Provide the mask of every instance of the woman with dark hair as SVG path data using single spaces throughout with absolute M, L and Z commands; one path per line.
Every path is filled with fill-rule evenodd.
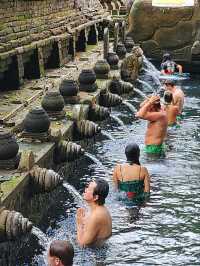
M 148 198 L 150 193 L 150 179 L 148 171 L 145 167 L 141 166 L 139 161 L 140 151 L 139 147 L 137 144 L 133 143 L 126 146 L 125 151 L 127 162 L 123 164 L 119 164 L 114 168 L 113 177 L 113 181 L 116 188 L 120 191 L 126 192 L 125 193 L 127 198 L 132 201 L 137 202 L 141 202 Z
M 178 64 L 175 63 L 172 59 L 170 54 L 169 53 L 165 53 L 163 56 L 163 57 L 161 65 L 161 74 L 166 75 L 170 75 L 176 73 L 182 74 L 182 66 Z

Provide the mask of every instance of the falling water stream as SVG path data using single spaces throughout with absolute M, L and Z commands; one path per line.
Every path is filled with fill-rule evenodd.
M 32 229 L 31 233 L 37 237 L 38 239 L 39 244 L 44 248 L 48 248 L 47 247 L 49 243 L 49 239 L 45 233 L 44 233 L 38 228 L 34 226 Z
M 143 67 L 149 71 L 151 71 L 152 75 L 157 78 L 159 78 L 160 74 L 160 71 L 147 59 L 145 55 L 143 55 Z
M 137 109 L 129 102 L 125 101 L 121 102 L 126 106 L 128 107 L 131 112 L 136 113 L 137 111 Z
M 135 92 L 143 98 L 146 99 L 147 97 L 147 95 L 140 90 L 136 88 L 134 88 L 134 92 Z
M 115 140 L 112 135 L 104 130 L 101 130 L 102 137 L 103 136 L 104 136 L 109 139 L 113 141 Z
M 123 122 L 120 118 L 115 115 L 110 114 L 112 115 L 109 116 L 121 126 L 124 127 L 125 126 Z
M 142 80 L 138 79 L 136 81 L 142 84 L 143 85 L 145 86 L 143 87 L 147 87 L 147 89 L 151 90 L 148 92 L 152 93 L 150 92 L 155 92 L 155 91 L 152 86 L 148 83 Z M 138 93 L 140 92 L 138 91 L 137 91 Z
M 89 248 L 81 249 L 76 242 L 76 231 L 75 222 L 76 208 L 81 204 L 76 200 L 79 196 L 75 194 L 71 198 L 68 192 L 69 186 L 62 188 L 56 200 L 56 207 L 52 208 L 41 226 L 43 232 L 47 232 L 49 220 L 55 217 L 55 224 L 51 238 L 56 239 L 71 239 L 75 249 L 75 265 L 91 266 L 100 265 L 112 265 L 119 266 L 123 265 L 152 266 L 158 265 L 167 266 L 199 265 L 200 259 L 200 246 L 199 242 L 200 232 L 199 220 L 200 200 L 200 183 L 199 178 L 200 166 L 199 162 L 200 156 L 200 77 L 193 77 L 193 79 L 180 81 L 186 97 L 182 122 L 180 128 L 170 130 L 166 141 L 167 149 L 165 157 L 158 159 L 146 156 L 143 150 L 146 121 L 137 119 L 124 108 L 120 107 L 115 108 L 115 114 L 119 115 L 129 130 L 124 132 L 116 126 L 111 128 L 110 124 L 104 124 L 104 130 L 113 136 L 117 136 L 116 140 L 110 139 L 101 139 L 96 143 L 89 145 L 87 154 L 79 161 L 78 166 L 73 171 L 70 177 L 70 183 L 76 191 L 82 193 L 87 183 L 94 177 L 103 176 L 109 182 L 110 190 L 106 203 L 111 213 L 113 221 L 113 235 L 102 250 Z M 118 163 L 125 161 L 124 148 L 131 141 L 138 143 L 141 150 L 141 163 L 147 167 L 151 176 L 151 195 L 150 200 L 145 206 L 141 206 L 135 209 L 128 209 L 117 199 L 112 182 L 111 173 L 114 166 Z M 45 265 L 37 261 L 37 257 L 34 247 L 29 245 L 28 252 L 29 256 L 28 261 L 20 260 L 20 266 Z M 138 109 L 142 97 L 135 95 L 127 100 Z M 110 169 L 110 173 L 105 176 L 105 169 Z M 88 162 L 85 157 L 91 158 L 92 163 Z

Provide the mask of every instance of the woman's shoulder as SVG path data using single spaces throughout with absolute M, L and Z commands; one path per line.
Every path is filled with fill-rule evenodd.
M 145 166 L 141 166 L 141 170 L 144 172 L 148 173 L 148 171 L 146 167 Z

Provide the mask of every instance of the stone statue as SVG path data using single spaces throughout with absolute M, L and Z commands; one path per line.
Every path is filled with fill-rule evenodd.
M 137 79 L 140 67 L 141 67 L 142 61 L 142 57 L 143 53 L 142 49 L 138 46 L 134 46 L 132 50 L 132 51 L 131 55 L 127 56 L 122 62 L 121 67 L 121 76 L 122 80 L 129 82 L 133 82 Z

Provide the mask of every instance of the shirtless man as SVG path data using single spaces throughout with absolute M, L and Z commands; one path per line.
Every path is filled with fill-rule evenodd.
M 175 82 L 171 80 L 167 80 L 164 82 L 165 88 L 165 90 L 170 91 L 172 93 L 173 97 L 174 105 L 176 105 L 177 106 L 179 111 L 179 115 L 181 115 L 184 103 L 184 95 L 183 91 L 179 88 L 176 87 L 174 83 Z
M 152 96 L 144 101 L 140 106 L 140 110 L 136 113 L 136 117 L 138 117 L 149 121 L 145 137 L 145 146 L 146 144 L 145 150 L 147 153 L 154 154 L 162 154 L 164 151 L 164 144 L 163 146 L 164 139 L 166 135 L 167 129 L 167 117 L 166 113 L 161 107 L 160 101 L 160 97 L 156 95 L 157 96 Z
M 176 126 L 178 125 L 177 116 L 179 114 L 179 110 L 178 106 L 174 105 L 173 96 L 171 92 L 169 91 L 165 91 L 164 96 L 164 110 L 166 111 L 168 122 L 168 126 L 173 127 L 171 126 Z
M 90 209 L 88 214 L 84 208 L 79 208 L 77 211 L 76 224 L 77 222 L 77 240 L 80 246 L 93 246 L 97 247 L 102 246 L 107 239 L 112 235 L 112 220 L 108 209 L 104 206 L 105 200 L 108 194 L 109 190 L 109 186 L 107 182 L 103 179 L 98 178 L 91 182 L 90 182 L 83 195 L 84 199 L 88 204 Z

